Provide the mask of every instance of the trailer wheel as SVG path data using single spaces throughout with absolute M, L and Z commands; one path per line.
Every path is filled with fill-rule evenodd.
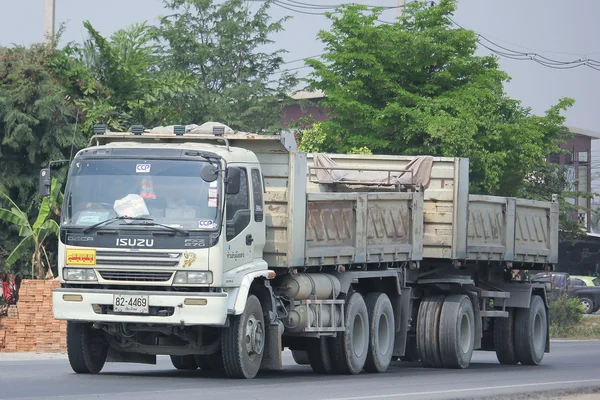
M 369 343 L 369 321 L 367 308 L 362 295 L 357 292 L 353 292 L 346 301 L 345 312 L 345 331 L 336 333 L 338 334 L 334 339 L 333 357 L 335 362 L 335 367 L 340 373 L 349 374 L 357 374 L 361 372 L 365 364 L 367 356 Z
M 332 350 L 333 338 L 329 337 L 321 337 L 319 338 L 312 338 L 308 340 L 307 349 L 307 353 L 310 365 L 314 372 L 320 374 L 331 374 L 336 372 L 334 361 L 331 354 Z
M 474 348 L 475 336 L 475 322 L 473 306 L 469 297 L 465 295 L 451 295 L 446 298 L 442 310 L 439 336 L 440 340 L 441 357 L 443 361 L 444 367 L 449 368 L 463 369 L 468 367 L 471 360 Z
M 308 352 L 304 350 L 292 350 L 292 356 L 295 362 L 300 365 L 309 365 L 310 363 L 308 355 Z
M 542 297 L 535 295 L 531 297 L 530 307 L 526 309 L 517 309 L 515 317 L 515 341 L 516 353 L 522 365 L 539 365 L 543 358 L 547 336 L 547 318 L 546 311 Z
M 370 372 L 384 372 L 388 367 L 391 361 L 394 348 L 395 334 L 395 325 L 393 308 L 388 296 L 384 293 L 369 293 L 365 299 L 369 317 L 369 343 L 367 357 L 365 365 L 365 371 Z
M 224 329 L 221 337 L 222 343 L 223 363 L 226 374 L 229 378 L 248 379 L 254 378 L 257 374 L 260 368 L 264 352 L 265 338 L 265 323 L 261 304 L 256 296 L 250 295 L 247 300 L 245 308 L 242 314 L 233 316 L 230 326 Z
M 194 370 L 198 368 L 198 364 L 197 364 L 193 355 L 183 355 L 185 356 L 177 355 L 171 355 L 170 358 L 173 365 L 176 369 L 181 370 Z
M 514 322 L 515 314 L 514 309 L 508 307 L 509 316 L 506 318 L 495 318 L 494 321 L 494 338 L 493 336 L 495 350 L 498 361 L 502 364 L 507 365 L 516 365 L 519 361 L 516 352 L 515 343 Z
M 67 321 L 67 350 L 69 362 L 73 371 L 80 374 L 95 374 L 100 372 L 105 364 L 109 348 L 108 343 L 105 338 L 102 331 L 92 328 L 91 324 Z
M 432 295 L 424 298 L 420 305 L 417 320 L 417 342 L 418 356 L 423 366 L 427 368 L 442 368 L 444 365 L 441 358 L 439 337 L 440 318 L 441 312 L 445 297 L 444 295 Z

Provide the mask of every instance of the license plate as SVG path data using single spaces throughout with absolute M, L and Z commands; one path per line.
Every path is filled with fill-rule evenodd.
M 149 297 L 142 295 L 114 295 L 113 304 L 113 308 L 114 312 L 122 313 L 126 313 L 149 314 Z

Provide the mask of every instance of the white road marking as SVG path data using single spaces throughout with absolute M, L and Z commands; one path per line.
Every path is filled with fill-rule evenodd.
M 424 395 L 429 395 L 453 393 L 502 389 L 518 388 L 545 385 L 562 385 L 567 384 L 590 383 L 600 383 L 600 379 L 590 379 L 588 380 L 556 381 L 552 382 L 541 382 L 526 384 L 507 385 L 499 386 L 491 386 L 471 388 L 434 391 L 419 392 L 378 395 L 354 397 L 332 398 L 325 400 L 356 400 L 379 399 L 411 396 Z

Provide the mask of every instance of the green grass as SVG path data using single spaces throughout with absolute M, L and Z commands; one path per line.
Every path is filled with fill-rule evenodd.
M 600 314 L 596 313 L 591 315 L 585 315 L 579 324 L 571 327 L 559 327 L 552 325 L 550 327 L 550 334 L 551 338 L 585 339 L 600 339 Z

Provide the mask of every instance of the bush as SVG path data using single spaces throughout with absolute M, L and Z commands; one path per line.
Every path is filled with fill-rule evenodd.
M 549 316 L 550 324 L 550 334 L 554 337 L 561 337 L 568 336 L 571 331 L 581 323 L 583 312 L 579 299 L 570 297 L 567 293 L 562 291 L 560 292 L 550 294 L 549 298 L 550 302 L 550 312 Z

